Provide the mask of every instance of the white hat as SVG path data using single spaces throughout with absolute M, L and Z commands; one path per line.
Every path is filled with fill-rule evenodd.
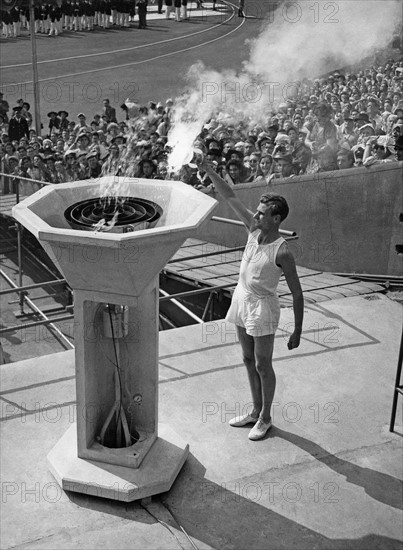
M 275 139 L 275 143 L 284 142 L 290 143 L 290 139 L 288 135 L 280 133 L 280 134 L 277 135 Z

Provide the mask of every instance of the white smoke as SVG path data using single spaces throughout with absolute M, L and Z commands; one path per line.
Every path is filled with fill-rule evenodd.
M 385 47 L 391 41 L 395 28 L 401 23 L 402 11 L 401 2 L 396 0 L 340 0 L 336 2 L 291 2 L 280 7 L 275 15 L 273 23 L 264 28 L 258 38 L 250 42 L 250 58 L 244 65 L 243 70 L 253 77 L 258 74 L 262 80 L 283 86 L 307 78 L 312 78 L 337 68 L 353 65 L 376 51 Z
M 194 140 L 208 119 L 231 117 L 235 120 L 247 121 L 251 124 L 265 122 L 279 103 L 292 97 L 298 92 L 298 83 L 304 79 L 311 79 L 335 69 L 353 65 L 388 45 L 396 28 L 401 25 L 402 13 L 401 0 L 347 0 L 311 2 L 300 0 L 296 2 L 285 2 L 265 21 L 257 38 L 247 42 L 250 52 L 249 58 L 238 73 L 234 71 L 217 72 L 208 69 L 201 63 L 192 66 L 188 75 L 190 92 L 174 106 L 173 127 L 169 135 L 169 142 L 174 148 L 169 160 L 171 167 L 178 168 L 183 160 L 187 159 Z

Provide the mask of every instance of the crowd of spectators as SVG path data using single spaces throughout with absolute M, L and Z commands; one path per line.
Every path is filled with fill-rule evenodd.
M 155 4 L 159 14 L 165 13 L 165 18 L 170 20 L 173 13 L 175 22 L 188 19 L 188 0 L 55 0 L 51 2 L 36 2 L 34 8 L 34 23 L 35 33 L 56 36 L 65 32 L 93 31 L 97 29 L 122 28 L 129 28 L 133 22 L 138 21 L 138 28 L 147 28 L 147 9 L 150 4 Z M 26 5 L 20 7 L 17 2 L 10 10 L 0 10 L 0 20 L 3 38 L 16 38 L 21 36 L 21 30 L 29 30 L 30 10 Z M 196 7 L 201 9 L 204 0 L 196 0 Z M 213 0 L 212 10 L 216 10 L 216 2 Z
M 343 74 L 336 72 L 325 77 L 303 82 L 297 97 L 278 105 L 277 110 L 268 113 L 266 124 L 252 124 L 249 120 L 229 121 L 222 113 L 206 122 L 195 142 L 189 145 L 201 150 L 224 178 L 232 184 L 255 182 L 273 185 L 280 178 L 383 164 L 403 159 L 403 62 L 390 61 L 383 66 L 369 68 L 356 73 Z M 99 112 L 90 119 L 82 112 L 72 121 L 66 110 L 48 112 L 43 139 L 33 128 L 29 104 L 21 99 L 11 112 L 7 102 L 1 96 L 0 107 L 1 157 L 1 171 L 10 175 L 10 181 L 19 176 L 52 183 L 68 182 L 108 175 L 124 175 L 149 179 L 179 179 L 207 193 L 213 190 L 210 179 L 190 162 L 174 173 L 169 166 L 170 143 L 169 139 L 174 103 L 170 98 L 164 103 L 150 102 L 145 106 L 126 103 L 121 106 L 121 116 L 116 115 L 116 110 L 106 98 Z M 10 182 L 9 192 L 13 190 Z

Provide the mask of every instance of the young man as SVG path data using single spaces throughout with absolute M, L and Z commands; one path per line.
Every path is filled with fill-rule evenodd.
M 29 129 L 27 121 L 21 114 L 22 108 L 21 106 L 16 106 L 13 108 L 14 116 L 9 120 L 8 134 L 10 141 L 14 140 L 18 141 L 24 136 L 29 138 Z
M 244 224 L 249 234 L 248 240 L 241 263 L 239 280 L 226 319 L 235 324 L 243 354 L 243 360 L 247 370 L 252 395 L 253 407 L 250 413 L 230 419 L 230 426 L 238 427 L 251 423 L 255 424 L 247 437 L 252 440 L 262 439 L 271 427 L 271 410 L 276 384 L 276 379 L 272 364 L 274 338 L 280 315 L 279 301 L 276 291 L 280 276 L 283 272 L 293 296 L 295 327 L 287 345 L 290 350 L 299 346 L 303 319 L 303 296 L 293 257 L 285 241 L 279 234 L 280 223 L 288 216 L 288 206 L 286 200 L 279 195 L 263 194 L 255 214 L 248 210 L 236 196 L 231 186 L 220 177 L 206 160 L 202 160 L 199 167 L 208 174 L 216 189 L 229 204 Z

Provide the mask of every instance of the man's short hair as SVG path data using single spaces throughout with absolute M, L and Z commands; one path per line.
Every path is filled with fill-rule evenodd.
M 270 193 L 264 193 L 260 198 L 260 202 L 264 204 L 272 204 L 276 207 L 272 209 L 272 215 L 280 215 L 281 221 L 283 221 L 288 215 L 289 211 L 289 207 L 286 199 L 282 196 Z
M 337 154 L 337 158 L 342 157 L 343 157 L 350 161 L 354 162 L 354 153 L 350 150 L 344 149 L 346 148 L 342 148 L 338 150 Z

